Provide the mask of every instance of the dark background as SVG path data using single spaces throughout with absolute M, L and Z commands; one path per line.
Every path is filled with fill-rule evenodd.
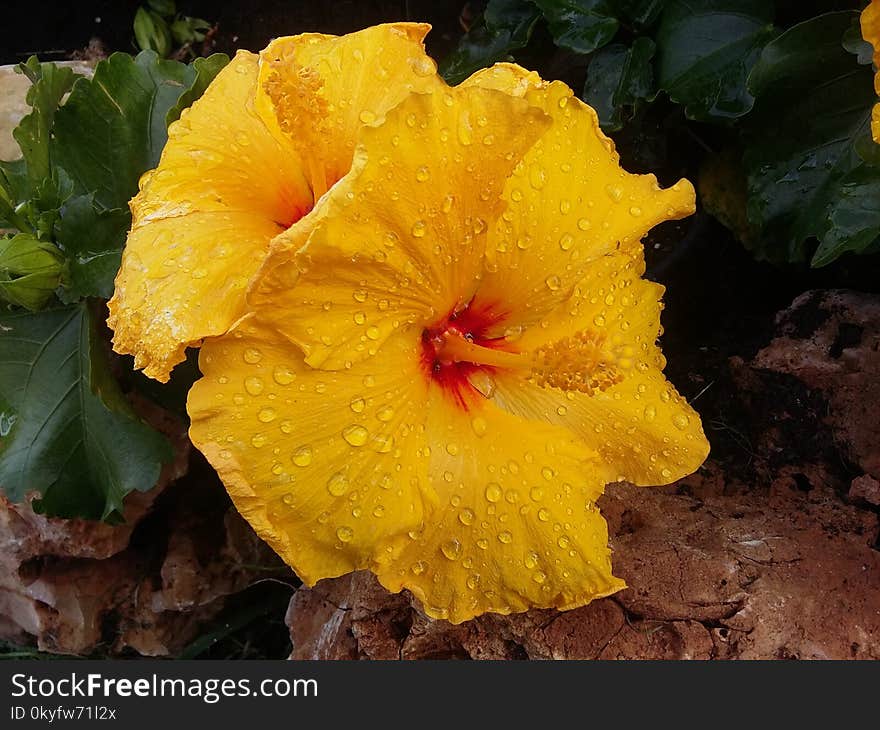
M 462 0 L 237 0 L 177 0 L 177 10 L 183 14 L 202 18 L 218 25 L 215 50 L 229 53 L 241 48 L 257 51 L 266 46 L 272 37 L 307 32 L 342 34 L 378 23 L 405 20 L 429 22 L 435 27 L 428 39 L 428 51 L 436 57 L 443 57 L 461 34 L 458 17 L 466 2 Z M 35 53 L 43 60 L 64 60 L 73 52 L 85 48 L 93 37 L 99 37 L 108 51 L 122 50 L 136 52 L 133 39 L 132 22 L 141 0 L 44 0 L 38 4 L 9 0 L 0 3 L 5 26 L 0 52 L 0 63 L 16 63 Z

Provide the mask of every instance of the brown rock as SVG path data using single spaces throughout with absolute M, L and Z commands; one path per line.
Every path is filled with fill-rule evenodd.
M 849 492 L 849 498 L 863 500 L 875 506 L 880 506 L 880 482 L 867 474 L 856 478 L 852 481 Z

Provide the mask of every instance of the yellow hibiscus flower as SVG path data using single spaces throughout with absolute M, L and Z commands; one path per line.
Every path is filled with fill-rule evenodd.
M 133 223 L 109 308 L 114 350 L 135 356 L 135 366 L 154 378 L 166 382 L 173 366 L 184 359 L 186 346 L 198 344 L 204 337 L 222 334 L 244 313 L 246 287 L 265 256 L 271 239 L 308 214 L 315 202 L 350 166 L 359 127 L 387 111 L 411 91 L 426 90 L 435 83 L 436 64 L 424 53 L 423 40 L 429 25 L 400 23 L 379 26 L 341 37 L 312 34 L 277 39 L 258 55 L 241 50 L 202 96 L 171 128 L 158 168 L 142 177 L 139 193 L 131 203 Z
M 666 484 L 697 469 L 709 451 L 698 417 L 663 376 L 664 359 L 657 345 L 662 287 L 645 280 L 641 238 L 654 224 L 694 212 L 694 188 L 685 180 L 664 191 L 653 176 L 622 171 L 612 142 L 601 133 L 595 113 L 560 82 L 548 83 L 516 66 L 498 65 L 451 89 L 438 80 L 426 93 L 409 93 L 398 105 L 362 128 L 351 169 L 318 201 L 313 212 L 277 237 L 249 292 L 247 313 L 227 335 L 205 341 L 199 362 L 204 376 L 190 392 L 191 438 L 219 473 L 240 512 L 306 582 L 369 568 L 390 591 L 411 590 L 430 616 L 460 622 L 485 612 L 511 613 L 534 607 L 574 608 L 625 586 L 611 571 L 606 525 L 595 504 L 606 483 L 624 479 L 643 485 Z
M 865 8 L 860 17 L 862 35 L 864 39 L 874 47 L 873 65 L 878 71 L 875 75 L 875 92 L 880 95 L 880 0 L 871 0 L 870 4 Z M 880 103 L 873 107 L 871 124 L 872 136 L 876 142 L 880 142 Z

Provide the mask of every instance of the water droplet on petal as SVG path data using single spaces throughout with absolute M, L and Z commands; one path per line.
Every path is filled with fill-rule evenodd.
M 424 237 L 426 230 L 426 226 L 425 222 L 421 220 L 417 220 L 413 225 L 411 229 L 411 233 L 414 237 L 419 238 Z
M 416 172 L 416 177 L 417 181 L 422 182 L 427 182 L 430 178 L 430 171 L 428 167 L 423 165 L 418 168 Z
M 474 512 L 472 510 L 465 508 L 460 512 L 458 516 L 459 520 L 463 525 L 468 526 L 474 522 L 475 516 Z
M 679 413 L 674 416 L 672 420 L 675 427 L 680 430 L 684 430 L 688 428 L 690 421 L 689 416 L 683 413 Z
M 243 358 L 245 362 L 251 364 L 255 364 L 259 362 L 262 358 L 262 354 L 259 349 L 253 348 L 249 348 L 244 351 Z
M 337 529 L 336 534 L 337 538 L 344 543 L 348 542 L 352 540 L 354 535 L 353 531 L 350 527 L 342 526 Z
M 484 436 L 486 434 L 488 427 L 486 420 L 479 416 L 474 418 L 471 422 L 472 428 L 475 434 L 480 437 Z
M 344 440 L 352 446 L 357 447 L 363 446 L 367 441 L 369 435 L 367 429 L 360 425 L 354 424 L 344 429 L 342 433 Z
M 258 420 L 263 423 L 268 423 L 272 421 L 276 418 L 276 411 L 272 408 L 265 408 L 260 410 L 258 414 Z
M 341 472 L 337 472 L 331 476 L 327 483 L 328 492 L 333 496 L 341 496 L 345 494 L 349 487 L 349 482 L 345 475 Z
M 299 467 L 307 467 L 311 462 L 313 453 L 311 447 L 307 446 L 302 446 L 293 453 L 292 460 L 295 465 Z
M 502 490 L 499 484 L 493 482 L 488 484 L 485 491 L 485 496 L 488 501 L 494 503 L 500 501 L 502 494 Z
M 382 422 L 387 422 L 391 421 L 393 417 L 395 412 L 393 408 L 389 406 L 381 407 L 376 414 L 377 419 Z
M 448 559 L 454 561 L 460 558 L 462 550 L 462 546 L 459 540 L 454 538 L 441 544 L 441 550 L 444 556 Z
M 359 118 L 361 122 L 365 124 L 369 124 L 373 123 L 376 119 L 376 115 L 371 111 L 366 109 L 360 112 Z
M 364 409 L 366 404 L 363 398 L 358 397 L 354 399 L 350 402 L 350 407 L 353 412 L 357 413 L 361 413 Z
M 503 531 L 498 534 L 498 539 L 501 543 L 505 544 L 509 544 L 512 542 L 513 538 L 512 534 L 508 531 Z
M 251 396 L 258 396 L 264 391 L 264 381 L 258 376 L 250 376 L 245 379 L 244 384 L 245 389 Z

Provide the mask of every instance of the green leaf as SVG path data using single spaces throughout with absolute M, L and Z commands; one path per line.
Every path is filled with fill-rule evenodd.
M 124 53 L 115 53 L 97 65 L 93 79 L 80 79 L 75 85 L 66 103 L 56 114 L 53 150 L 60 165 L 70 174 L 80 194 L 94 193 L 95 201 L 104 209 L 127 208 L 128 202 L 137 191 L 137 181 L 144 172 L 156 166 L 167 139 L 166 120 L 169 110 L 176 106 L 182 94 L 190 90 L 198 75 L 194 67 L 172 61 L 160 60 L 154 51 L 144 51 L 134 58 Z
M 189 17 L 180 17 L 171 24 L 171 32 L 175 42 L 182 46 L 186 44 L 204 40 L 206 34 L 212 27 L 210 23 L 204 19 Z
M 803 261 L 807 255 L 807 241 L 815 236 L 821 242 L 812 262 L 814 266 L 827 264 L 845 250 L 860 250 L 869 245 L 876 219 L 871 205 L 855 200 L 860 194 L 872 194 L 880 167 L 866 163 L 859 151 L 870 147 L 870 116 L 874 102 L 873 71 L 843 47 L 842 39 L 858 13 L 846 11 L 819 16 L 794 26 L 765 47 L 749 78 L 749 87 L 756 99 L 755 108 L 748 118 L 745 133 L 749 197 L 748 208 L 749 220 L 762 234 L 757 255 L 777 261 Z
M 0 239 L 0 300 L 31 310 L 37 310 L 43 307 L 52 296 L 60 281 L 62 270 L 62 262 L 60 253 L 54 245 L 41 241 L 26 233 L 20 233 L 10 238 Z
M 177 13 L 175 0 L 147 0 L 147 3 L 152 10 L 163 16 L 170 17 L 175 15 Z
M 13 136 L 21 149 L 31 189 L 51 176 L 50 157 L 50 137 L 55 115 L 64 95 L 69 91 L 77 76 L 70 68 L 57 66 L 50 63 L 40 63 L 34 55 L 25 63 L 19 64 L 17 70 L 27 76 L 32 84 L 27 93 L 26 101 L 32 108 L 30 113 L 23 118 L 13 132 Z
M 491 65 L 496 62 L 510 58 L 512 52 L 527 45 L 540 13 L 533 3 L 526 0 L 490 0 L 482 18 L 476 22 L 460 41 L 458 46 L 440 65 L 440 73 L 451 84 L 459 83 L 477 70 Z
M 639 29 L 644 29 L 650 27 L 659 17 L 668 0 L 612 0 L 614 6 L 617 10 L 619 17 L 625 20 Z
M 201 57 L 194 60 L 191 66 L 195 73 L 194 77 L 186 89 L 180 96 L 176 104 L 169 109 L 166 115 L 166 126 L 178 119 L 183 110 L 192 105 L 205 91 L 216 76 L 229 62 L 229 58 L 226 54 L 218 53 L 207 57 Z
M 67 256 L 68 271 L 63 295 L 64 301 L 73 301 L 82 297 L 94 296 L 108 298 L 112 295 L 114 284 L 131 219 L 128 209 L 99 210 L 94 204 L 92 195 L 74 197 L 62 207 L 59 222 L 56 229 L 56 241 Z
M 157 482 L 162 462 L 171 459 L 170 446 L 162 436 L 140 421 L 129 407 L 108 369 L 104 343 L 97 335 L 96 322 L 84 304 L 35 313 L 0 314 L 0 400 L 4 411 L 0 419 L 6 432 L 0 435 L 0 484 L 11 501 L 22 502 L 28 493 L 35 491 L 41 496 L 34 508 L 51 516 L 120 519 L 125 496 L 133 490 L 146 491 Z
M 653 90 L 653 72 L 651 62 L 655 49 L 654 43 L 648 38 L 642 37 L 636 39 L 630 48 L 620 44 L 614 44 L 597 51 L 590 62 L 583 97 L 597 112 L 602 129 L 607 132 L 614 132 L 622 128 L 626 115 L 633 113 L 639 102 L 649 97 Z
M 749 73 L 764 46 L 775 34 L 772 22 L 773 4 L 764 0 L 671 0 L 663 13 L 657 33 L 657 87 L 666 92 L 674 102 L 684 105 L 686 117 L 696 120 L 724 120 L 742 116 L 752 108 L 754 100 L 746 84 Z
M 814 255 L 811 264 L 817 267 L 826 265 L 847 251 L 859 253 L 868 252 L 880 235 L 880 170 L 863 164 L 842 178 L 838 194 L 830 207 L 827 221 L 828 229 Z
M 140 6 L 136 13 L 133 25 L 136 43 L 141 51 L 155 51 L 159 56 L 164 58 L 170 53 L 172 46 L 171 33 L 167 23 L 160 14 Z
M 557 45 L 579 54 L 587 54 L 609 43 L 616 33 L 619 25 L 612 2 L 608 0 L 535 0 L 548 24 L 548 28 Z

